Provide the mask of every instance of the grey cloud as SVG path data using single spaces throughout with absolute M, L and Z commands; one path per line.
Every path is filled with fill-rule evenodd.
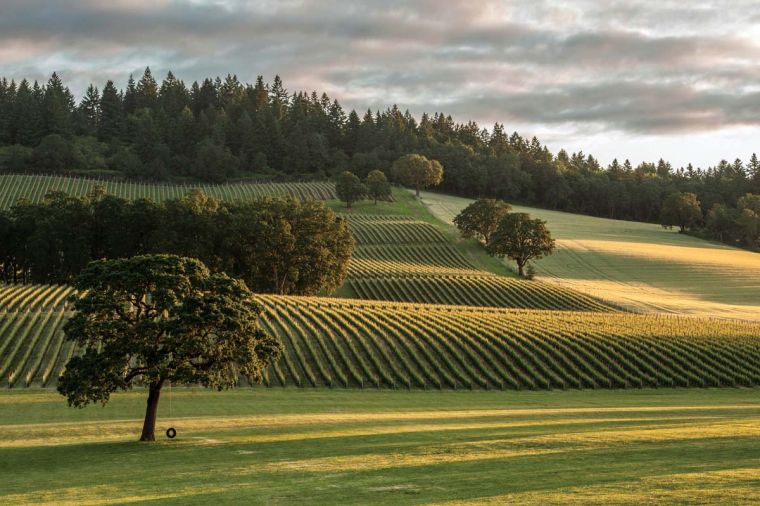
M 171 69 L 186 81 L 231 72 L 250 82 L 257 75 L 281 74 L 291 87 L 324 89 L 353 108 L 384 107 L 396 102 L 416 113 L 442 109 L 462 120 L 517 122 L 528 125 L 569 125 L 580 131 L 604 128 L 640 133 L 703 131 L 733 125 L 760 125 L 756 79 L 760 68 L 760 48 L 755 41 L 760 35 L 753 20 L 760 18 L 760 5 L 750 1 L 722 2 L 632 1 L 613 8 L 592 0 L 565 2 L 522 0 L 511 2 L 360 0 L 348 3 L 336 0 L 195 2 L 187 0 L 117 0 L 106 3 L 93 0 L 2 0 L 0 7 L 0 46 L 25 47 L 24 57 L 15 59 L 0 50 L 0 75 L 42 78 L 52 70 L 61 71 L 77 94 L 89 81 L 101 83 L 109 78 L 123 82 L 128 74 L 150 64 L 159 73 Z

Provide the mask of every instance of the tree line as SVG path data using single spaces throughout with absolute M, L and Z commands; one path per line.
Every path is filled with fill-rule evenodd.
M 0 214 L 0 279 L 6 282 L 69 283 L 93 260 L 123 258 L 162 253 L 199 259 L 214 272 L 224 272 L 243 281 L 253 292 L 301 295 L 311 295 L 337 288 L 345 278 L 355 243 L 347 223 L 321 202 L 276 198 L 269 198 L 243 203 L 223 203 L 196 190 L 182 198 L 158 204 L 148 199 L 130 201 L 106 194 L 101 186 L 84 198 L 73 197 L 61 192 L 50 192 L 39 204 L 21 200 L 9 210 Z
M 471 197 L 486 196 L 548 208 L 619 219 L 658 222 L 664 200 L 674 192 L 695 193 L 705 216 L 717 203 L 738 211 L 738 200 L 747 193 L 760 194 L 760 162 L 755 154 L 748 160 L 723 161 L 710 168 L 674 167 L 665 160 L 637 164 L 615 160 L 604 168 L 591 154 L 559 152 L 554 154 L 536 138 L 527 139 L 497 123 L 487 130 L 474 122 L 458 123 L 445 113 L 423 114 L 419 119 L 395 106 L 383 110 L 349 111 L 325 94 L 288 91 L 279 77 L 267 84 L 261 76 L 252 84 L 241 83 L 234 75 L 185 84 L 170 72 L 159 84 L 148 68 L 137 81 L 130 77 L 124 90 L 109 81 L 100 89 L 91 84 L 78 102 L 56 73 L 45 84 L 0 80 L 0 170 L 8 172 L 62 172 L 156 180 L 185 179 L 221 182 L 234 178 L 304 179 L 333 177 L 347 170 L 364 179 L 374 169 L 393 176 L 392 165 L 402 156 L 416 153 L 441 163 L 447 172 L 440 191 Z
M 704 238 L 713 239 L 754 250 L 760 249 L 760 195 L 748 193 L 738 199 L 736 208 L 722 204 L 715 203 L 705 215 L 702 211 L 702 206 L 696 194 L 676 192 L 669 195 L 663 203 L 660 219 L 662 226 L 667 228 L 678 227 L 680 232 L 688 232 Z

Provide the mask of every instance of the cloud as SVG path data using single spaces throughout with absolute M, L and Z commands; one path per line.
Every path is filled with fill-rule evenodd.
M 148 64 L 159 74 L 170 69 L 187 81 L 231 72 L 250 82 L 258 75 L 282 75 L 290 89 L 322 89 L 354 108 L 385 107 L 395 102 L 415 113 L 439 110 L 454 113 L 459 121 L 510 122 L 538 131 L 596 135 L 605 129 L 636 135 L 686 134 L 739 126 L 760 126 L 758 76 L 760 71 L 760 4 L 751 0 L 682 2 L 634 0 L 623 5 L 586 0 L 559 3 L 547 0 L 485 1 L 389 0 L 358 0 L 348 3 L 336 0 L 113 0 L 106 2 L 95 0 L 3 0 L 0 10 L 0 71 L 9 77 L 45 79 L 53 69 L 61 72 L 77 95 L 92 81 L 102 84 L 108 78 L 123 83 L 129 73 L 138 73 Z

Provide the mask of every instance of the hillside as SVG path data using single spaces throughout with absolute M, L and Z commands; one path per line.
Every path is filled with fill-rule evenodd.
M 281 360 L 266 372 L 267 386 L 451 389 L 516 389 L 747 386 L 760 385 L 760 325 L 660 315 L 640 315 L 617 313 L 521 310 L 349 300 L 319 297 L 257 296 L 265 309 L 264 327 L 281 338 L 286 350 Z M 72 343 L 63 341 L 62 326 L 68 314 L 64 300 L 71 290 L 65 287 L 39 285 L 0 288 L 0 385 L 11 387 L 52 387 L 66 362 L 76 351 Z
M 60 176 L 28 175 L 0 175 L 0 210 L 7 209 L 20 199 L 24 198 L 37 203 L 50 191 L 62 191 L 74 196 L 85 196 L 96 185 L 103 185 L 109 194 L 128 199 L 148 198 L 156 202 L 179 198 L 187 194 L 191 189 L 201 189 L 209 196 L 226 201 L 239 201 L 255 199 L 265 196 L 290 196 L 295 198 L 324 200 L 335 198 L 334 184 L 326 182 L 292 183 L 233 183 L 217 185 L 207 184 L 180 185 L 101 180 Z
M 406 191 L 395 189 L 393 202 L 370 203 L 361 202 L 348 211 L 334 197 L 334 184 L 327 182 L 291 183 L 246 183 L 222 185 L 176 186 L 157 184 L 120 182 L 48 176 L 0 176 L 0 209 L 7 208 L 22 197 L 37 202 L 50 190 L 60 190 L 76 196 L 84 196 L 97 184 L 105 184 L 107 192 L 128 199 L 147 197 L 158 202 L 183 196 L 193 188 L 199 188 L 208 194 L 224 201 L 250 200 L 266 196 L 291 196 L 296 198 L 326 200 L 327 204 L 347 219 L 357 241 L 356 253 L 350 263 L 348 279 L 335 295 L 344 297 L 394 301 L 544 309 L 610 311 L 612 307 L 577 291 L 538 282 L 528 282 L 516 279 L 504 265 L 487 255 L 473 241 L 461 241 L 454 229 L 436 218 Z
M 539 261 L 536 265 L 541 280 L 572 288 L 637 311 L 664 312 L 702 316 L 760 320 L 760 254 L 702 240 L 651 224 L 599 218 L 514 205 L 515 211 L 528 213 L 547 222 L 558 247 L 554 255 Z M 421 199 L 438 218 L 449 222 L 472 200 L 426 192 Z

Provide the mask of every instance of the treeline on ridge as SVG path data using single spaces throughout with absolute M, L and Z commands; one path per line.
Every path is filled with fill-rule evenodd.
M 249 202 L 229 203 L 210 198 L 196 189 L 185 197 L 158 204 L 148 199 L 127 200 L 106 194 L 100 186 L 85 197 L 73 197 L 61 192 L 50 192 L 40 204 L 21 200 L 7 212 L 0 212 L 0 282 L 70 283 L 89 262 L 97 259 L 124 258 L 153 253 L 167 253 L 200 259 L 211 269 L 243 280 L 252 291 L 260 293 L 311 295 L 337 288 L 345 278 L 355 243 L 346 222 L 321 202 L 311 200 L 303 201 L 286 198 L 265 198 Z
M 382 111 L 345 111 L 339 102 L 323 94 L 288 91 L 277 76 L 271 84 L 258 77 L 254 84 L 244 84 L 234 76 L 203 80 L 187 86 L 170 72 L 160 84 L 147 68 L 138 81 L 130 78 L 124 91 L 109 80 L 100 90 L 92 84 L 79 102 L 55 73 L 46 84 L 0 80 L 0 171 L 94 174 L 147 180 L 186 179 L 221 182 L 234 178 L 318 179 L 334 176 L 348 169 L 362 179 L 372 170 L 390 171 L 394 160 L 414 152 L 441 163 L 447 174 L 439 190 L 469 197 L 487 196 L 548 208 L 620 219 L 658 222 L 664 200 L 674 192 L 695 193 L 704 216 L 717 204 L 736 210 L 738 199 L 748 193 L 760 194 L 760 162 L 755 154 L 748 160 L 723 161 L 705 169 L 689 166 L 676 168 L 664 160 L 634 166 L 626 160 L 603 167 L 594 157 L 581 152 L 569 154 L 563 150 L 553 154 L 535 138 L 527 139 L 497 123 L 489 131 L 474 122 L 457 123 L 446 113 L 424 114 L 418 119 L 395 106 Z

